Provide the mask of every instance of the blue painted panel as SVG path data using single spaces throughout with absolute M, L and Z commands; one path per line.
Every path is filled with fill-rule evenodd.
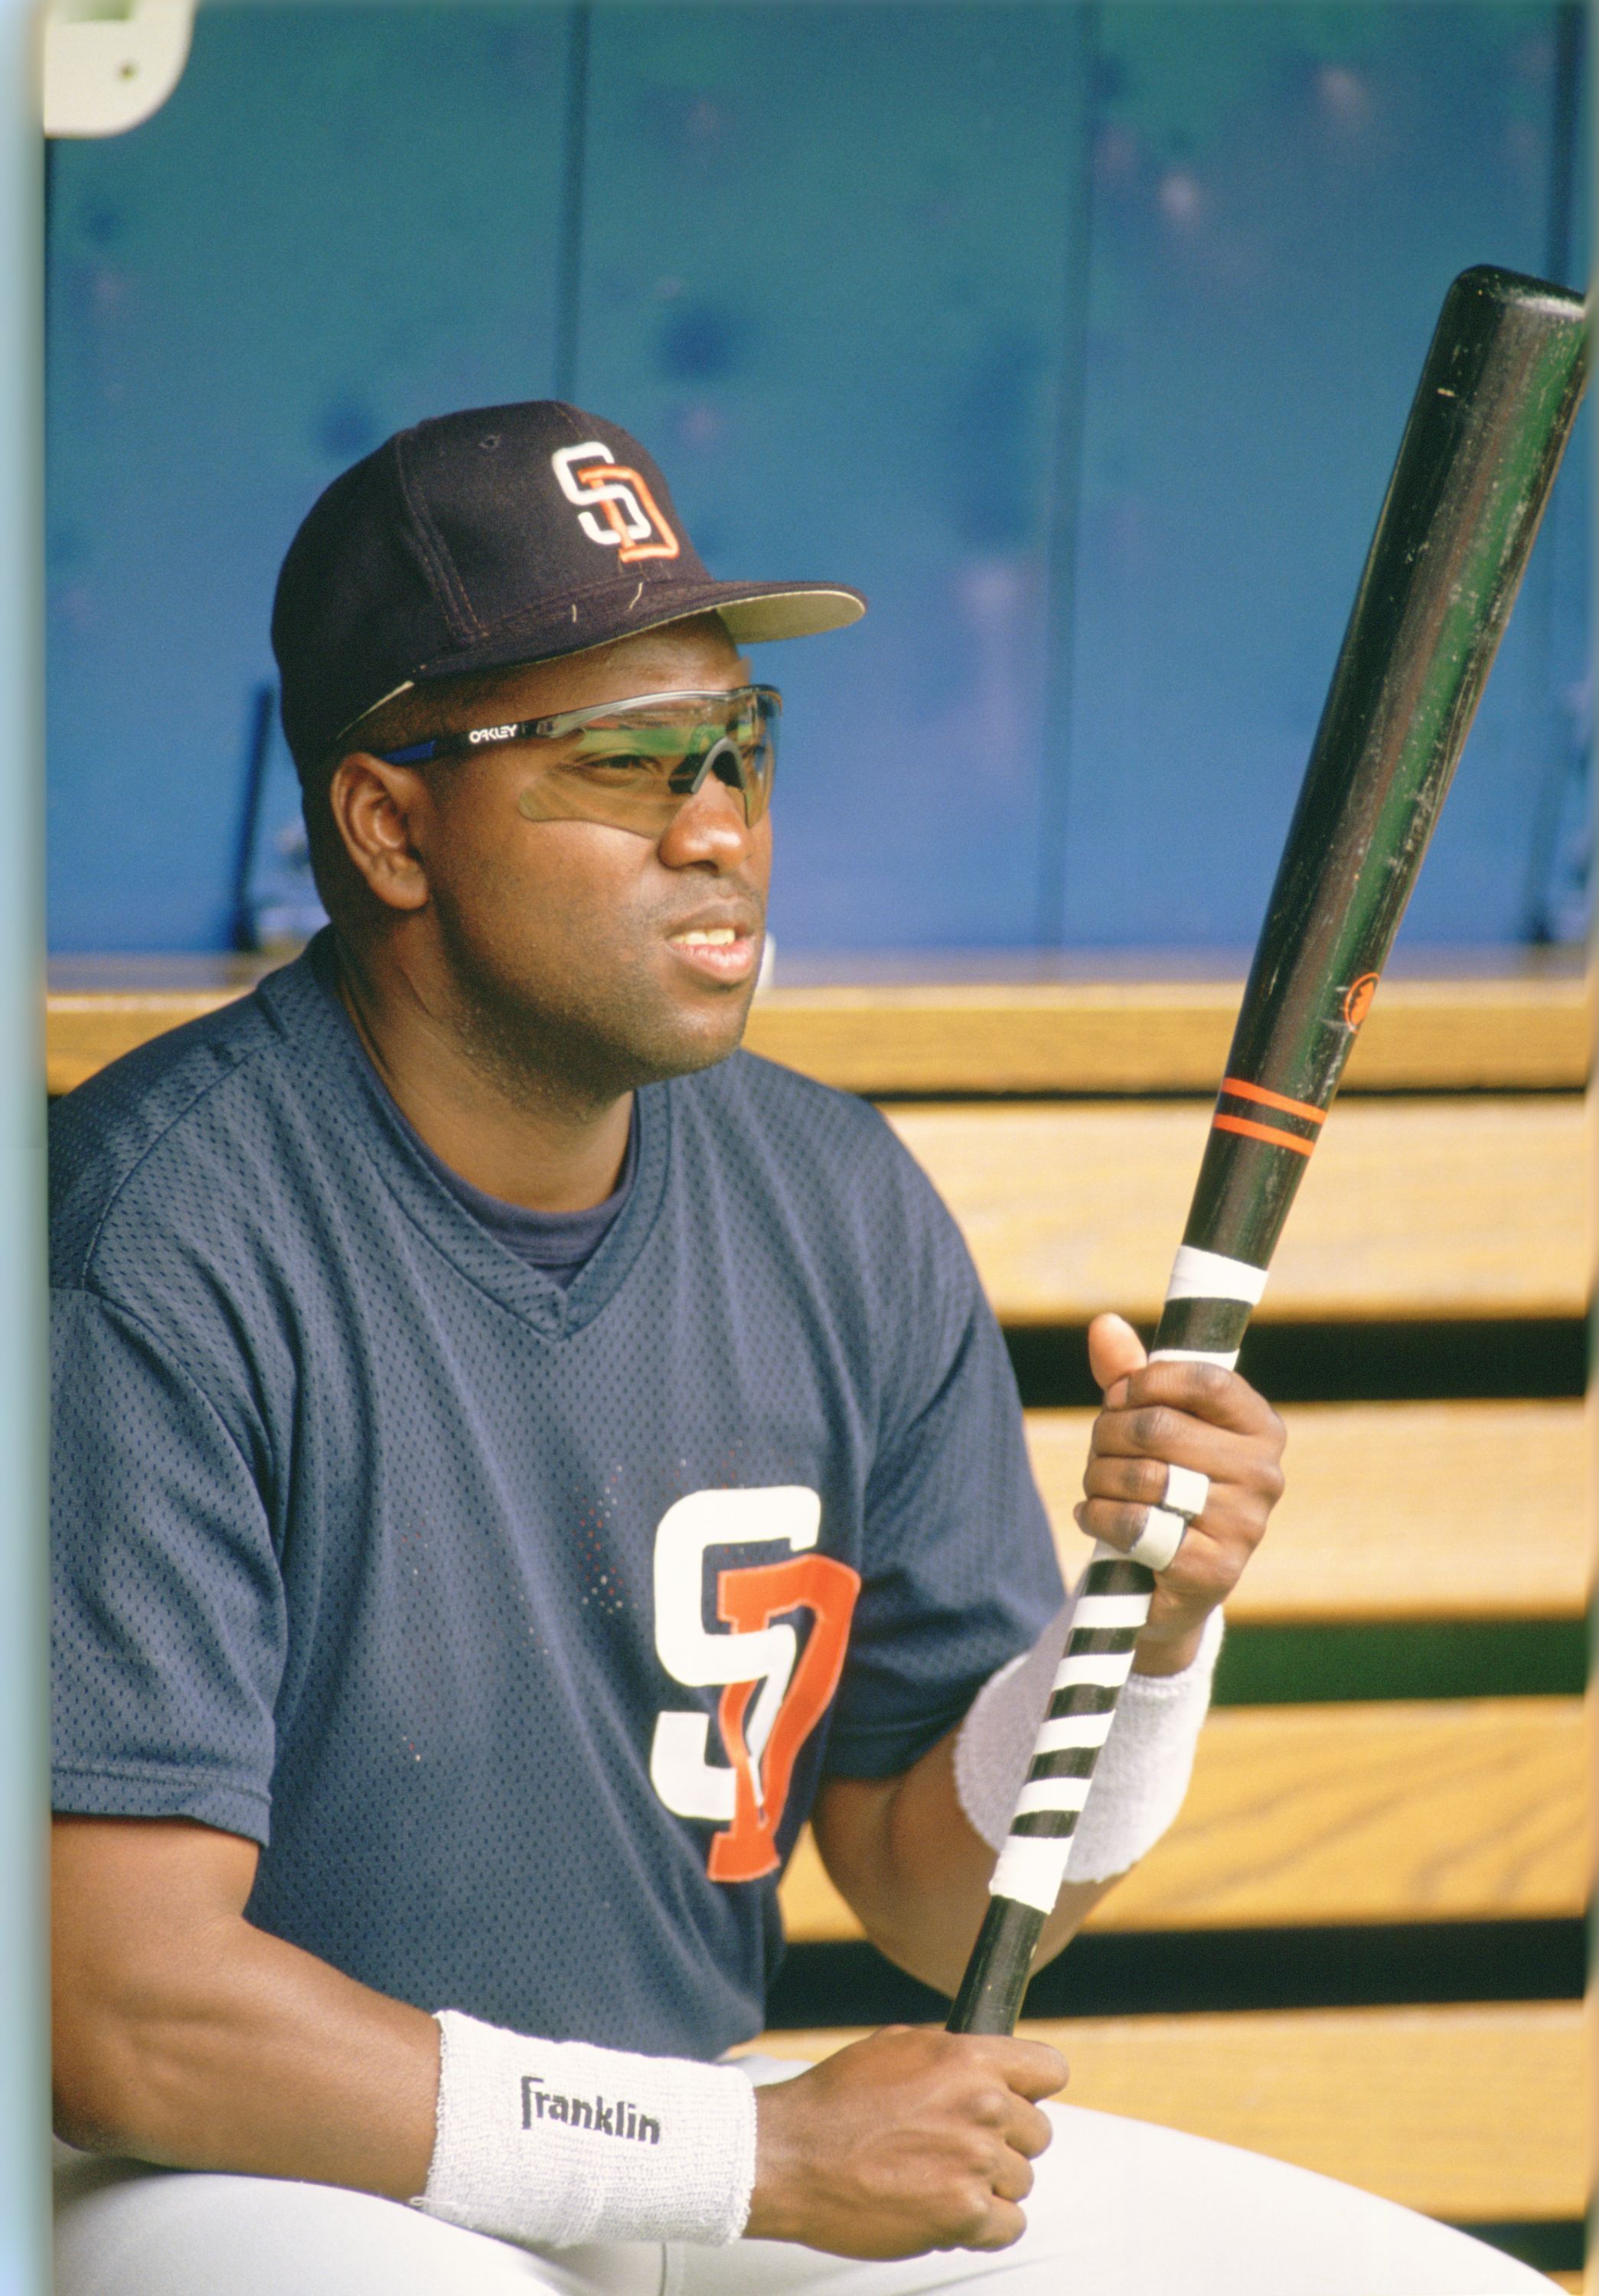
M 65 949 L 226 947 L 252 691 L 272 670 L 266 626 L 278 561 L 299 517 L 334 473 L 399 425 L 450 407 L 548 392 L 552 383 L 568 16 L 564 10 L 511 6 L 297 7 L 202 7 L 187 72 L 166 108 L 127 136 L 54 146 L 50 254 L 50 901 L 53 945 Z
M 988 5 L 598 6 L 594 14 L 578 396 L 638 431 L 666 467 L 685 521 L 714 571 L 734 577 L 827 576 L 860 585 L 873 602 L 866 624 L 840 636 L 761 650 L 787 693 L 773 922 L 781 947 L 1029 941 L 1043 760 L 1040 722 L 1052 529 L 1062 488 L 1056 439 L 1074 347 L 1069 316 L 1083 289 L 1072 254 L 1083 160 L 1084 12 L 990 2 Z
M 1475 261 L 1538 272 L 1546 259 L 1554 107 L 1554 12 L 1526 7 L 1176 7 L 1112 8 L 1103 13 L 1064 904 L 1067 939 L 1089 942 L 1252 940 L 1439 302 L 1452 275 Z M 1503 941 L 1521 931 L 1537 791 L 1549 742 L 1549 693 L 1583 682 L 1587 611 L 1584 473 L 1574 466 L 1487 697 L 1405 929 L 1413 941 Z
M 1074 0 L 764 0 L 663 6 L 598 0 L 592 19 L 580 263 L 562 284 L 571 14 L 537 3 L 203 8 L 190 69 L 168 108 L 127 138 L 56 147 L 51 256 L 51 927 L 57 947 L 214 947 L 227 939 L 246 742 L 278 555 L 326 478 L 390 430 L 430 411 L 554 388 L 563 312 L 575 314 L 575 393 L 636 430 L 660 455 L 699 545 L 719 571 L 857 580 L 874 602 L 859 630 L 763 652 L 789 694 L 775 923 L 788 948 L 1079 942 L 1244 944 L 1251 938 L 1433 314 L 1452 271 L 1481 258 L 1545 268 L 1559 183 L 1554 11 L 1544 4 L 1078 6 Z M 1589 596 L 1587 507 L 1576 470 L 1564 482 L 1414 910 L 1413 938 L 1480 941 L 1579 924 Z M 293 802 L 279 750 L 262 824 L 269 862 Z M 1587 259 L 1581 198 L 1568 233 L 1570 276 Z

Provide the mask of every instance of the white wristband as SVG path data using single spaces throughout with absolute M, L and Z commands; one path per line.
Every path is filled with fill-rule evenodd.
M 1072 1835 L 1065 1880 L 1090 1883 L 1126 1874 L 1154 1846 L 1177 1816 L 1188 1790 L 1199 1734 L 1209 1708 L 1213 1676 L 1223 1637 L 1223 1615 L 1218 1607 L 1207 1616 L 1196 1657 L 1184 1672 L 1168 1676 L 1130 1674 L 1120 1693 L 1109 1736 L 1095 1767 L 1091 1791 Z
M 739 2237 L 748 2216 L 755 2174 L 756 2112 L 753 2087 L 738 2069 L 528 2038 L 448 2010 L 439 2013 L 441 2056 L 435 2145 L 425 2189 L 411 2204 L 455 2225 L 526 2245 L 563 2246 L 595 2241 L 643 2241 L 722 2245 Z
M 1068 1879 L 1095 1882 L 1128 1871 L 1174 1821 L 1185 1794 L 1222 1637 L 1222 1613 L 1217 1609 L 1207 1617 L 1197 1657 L 1183 1673 L 1169 1677 L 1128 1676 L 1097 1761 L 1086 1808 L 1072 1834 Z M 1073 1606 L 1070 1602 L 1046 1629 L 1033 1651 L 1001 1669 L 980 1690 L 957 1734 L 953 1759 L 957 1798 L 972 1829 L 996 1852 L 1004 1847 L 1068 1632 Z
M 997 1852 L 1005 1842 L 1070 1628 L 1074 1599 L 1070 1597 L 1031 1650 L 998 1670 L 979 1692 L 959 1729 L 954 1750 L 955 1784 L 961 1808 L 976 1833 Z

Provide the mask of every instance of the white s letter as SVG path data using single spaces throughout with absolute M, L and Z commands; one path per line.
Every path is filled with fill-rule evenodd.
M 744 1727 L 751 1760 L 758 1764 L 793 1670 L 798 1647 L 794 1628 L 783 1623 L 752 1633 L 708 1633 L 702 1622 L 706 1550 L 723 1545 L 783 1542 L 791 1552 L 816 1546 L 820 1527 L 820 1496 L 806 1487 L 707 1490 L 690 1494 L 671 1505 L 657 1528 L 654 1558 L 655 1634 L 658 1653 L 668 1672 L 687 1687 L 763 1681 Z M 679 1816 L 731 1823 L 734 1802 L 734 1773 L 706 1761 L 709 1718 L 700 1710 L 666 1710 L 658 1715 L 651 1755 L 651 1781 L 665 1806 Z
M 619 546 L 624 536 L 616 528 L 596 517 L 592 509 L 580 506 L 603 500 L 617 504 L 629 539 L 636 542 L 652 535 L 653 529 L 631 488 L 621 479 L 586 483 L 573 466 L 580 462 L 613 467 L 611 453 L 602 442 L 592 441 L 554 451 L 550 458 L 566 499 L 580 507 L 579 523 L 587 538 L 606 547 Z

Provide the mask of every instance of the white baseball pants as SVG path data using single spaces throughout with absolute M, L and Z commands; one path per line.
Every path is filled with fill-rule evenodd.
M 1001 2254 L 941 2253 L 894 2263 L 854 2263 L 789 2244 L 744 2241 L 719 2250 L 632 2243 L 534 2252 L 450 2226 L 393 2202 L 332 2187 L 254 2177 L 154 2169 L 58 2149 L 55 2296 L 1516 2296 L 1553 2284 L 1494 2250 L 1384 2201 L 1294 2167 L 1161 2128 L 1070 2106 L 1049 2106 L 1055 2140 L 1038 2163 L 1024 2238 Z

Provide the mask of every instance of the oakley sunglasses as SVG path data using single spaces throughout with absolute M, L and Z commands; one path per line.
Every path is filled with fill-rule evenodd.
M 747 825 L 754 826 L 767 810 L 775 770 L 781 694 L 774 687 L 751 685 L 727 691 L 684 691 L 642 695 L 530 720 L 475 727 L 437 736 L 380 755 L 386 763 L 410 766 L 469 756 L 488 749 L 525 750 L 529 778 L 517 802 L 526 819 L 587 819 L 657 837 L 711 775 L 741 794 Z

